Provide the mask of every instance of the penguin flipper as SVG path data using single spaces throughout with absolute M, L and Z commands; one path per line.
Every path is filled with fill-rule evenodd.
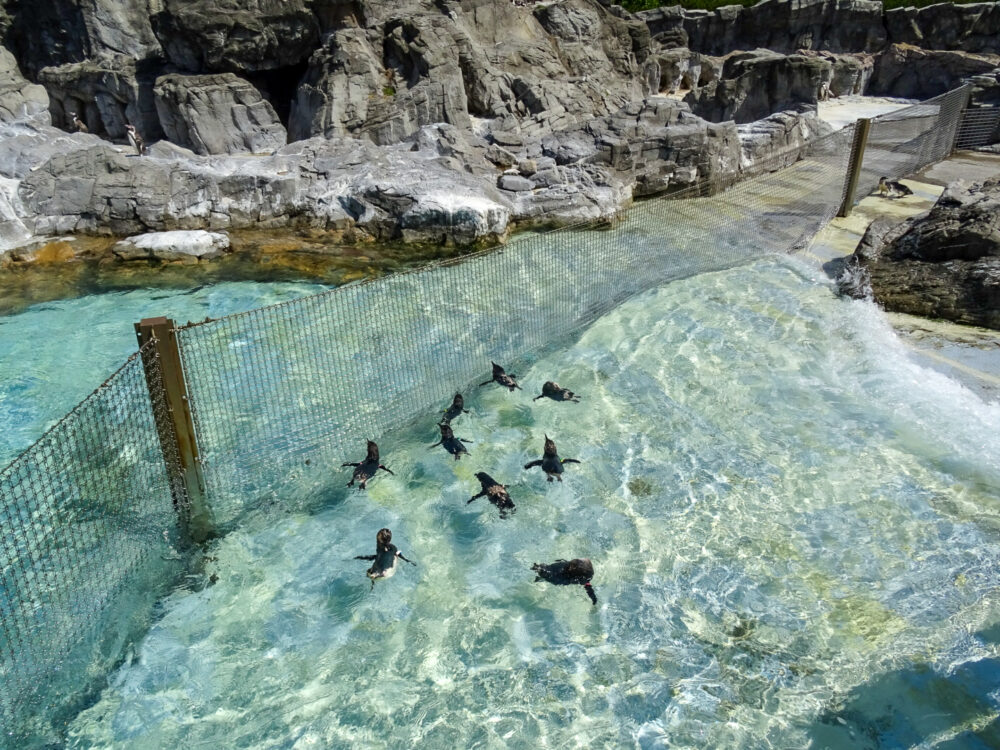
M 524 465 L 524 469 L 528 469 L 537 466 L 541 466 L 543 462 L 542 460 L 535 460 L 530 462 L 529 462 Z
M 342 464 L 342 467 L 352 466 L 353 467 L 357 467 L 361 465 L 359 462 L 346 462 Z
M 563 458 L 565 459 L 561 459 L 561 463 L 564 464 L 569 463 L 573 463 L 580 464 L 581 462 L 582 461 L 576 459 L 570 458 Z
M 428 447 L 431 448 L 432 448 L 442 445 L 443 441 L 438 441 L 438 442 Z
M 354 559 L 360 560 L 373 561 L 376 559 L 376 555 L 362 555 L 360 556 L 355 556 Z
M 383 470 L 390 474 L 390 475 L 394 475 L 394 472 L 393 472 L 385 466 L 380 464 L 378 468 Z
M 491 379 L 479 384 L 479 387 L 481 387 L 493 382 L 493 381 L 492 377 Z

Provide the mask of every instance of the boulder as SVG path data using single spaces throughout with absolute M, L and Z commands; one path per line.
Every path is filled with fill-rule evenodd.
M 736 53 L 725 58 L 721 79 L 688 93 L 684 99 L 695 114 L 714 122 L 734 120 L 738 123 L 748 123 L 768 116 L 775 112 L 794 108 L 803 104 L 816 104 L 824 85 L 832 77 L 832 65 L 827 61 L 817 57 L 802 55 L 782 55 L 766 50 L 756 50 L 752 52 Z
M 877 57 L 867 93 L 871 95 L 921 99 L 931 98 L 957 87 L 969 76 L 992 72 L 1000 63 L 1000 57 L 989 55 L 979 55 L 958 51 L 934 51 L 903 44 L 895 44 Z
M 738 126 L 741 151 L 740 169 L 745 174 L 758 172 L 762 170 L 771 171 L 785 167 L 797 161 L 814 140 L 833 132 L 833 127 L 819 118 L 814 109 L 783 111 L 752 123 Z
M 959 183 L 950 184 L 930 213 L 892 228 L 879 223 L 870 227 L 857 251 L 849 260 L 849 267 L 862 270 L 870 281 L 870 288 L 876 300 L 887 309 L 1000 330 L 1000 179 L 969 186 Z
M 155 0 L 162 9 L 153 16 L 153 26 L 168 59 L 182 71 L 194 73 L 267 71 L 295 65 L 306 60 L 317 45 L 319 38 L 317 18 L 303 0 Z
M 687 45 L 691 50 L 710 55 L 723 55 L 735 50 L 763 48 L 786 54 L 801 50 L 826 50 L 836 52 L 861 52 L 881 49 L 886 44 L 886 34 L 882 19 L 882 3 L 869 0 L 764 0 L 752 6 L 723 6 L 712 11 L 663 8 L 639 13 L 655 38 L 675 28 L 682 28 L 688 39 Z
M 19 2 L 13 9 L 13 24 L 8 37 L 14 44 L 14 51 L 24 71 L 33 78 L 45 67 L 55 67 L 103 55 L 121 55 L 135 61 L 159 59 L 162 55 L 160 44 L 155 35 L 150 21 L 161 2 L 156 0 L 47 0 L 43 2 Z
M 155 232 L 129 237 L 115 244 L 112 248 L 114 255 L 122 260 L 152 260 L 194 262 L 201 260 L 211 260 L 222 256 L 230 248 L 230 241 L 227 234 L 201 230 Z
M 217 154 L 247 152 L 260 153 L 271 153 L 285 145 L 287 135 L 273 108 L 253 85 L 231 73 L 213 75 L 191 76 L 176 74 L 158 77 L 154 89 L 155 99 L 161 125 L 167 139 L 198 154 Z
M 124 55 L 107 55 L 81 62 L 43 68 L 38 75 L 51 97 L 51 110 L 54 123 L 68 131 L 76 131 L 72 118 L 74 113 L 84 122 L 90 132 L 112 139 L 124 140 L 128 123 L 135 125 L 148 142 L 160 137 L 162 133 L 153 98 L 153 77 L 145 72 L 138 72 L 135 59 Z
M 1000 3 L 994 2 L 965 4 L 941 3 L 919 8 L 909 7 L 891 9 L 885 12 L 885 24 L 891 43 L 912 45 L 934 50 L 959 50 L 968 52 L 1000 54 Z
M 44 123 L 49 123 L 49 98 L 43 86 L 29 83 L 21 74 L 13 55 L 6 48 L 0 47 L 0 122 L 28 119 L 37 120 Z

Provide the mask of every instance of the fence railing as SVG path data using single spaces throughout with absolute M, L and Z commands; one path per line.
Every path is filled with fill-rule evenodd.
M 981 107 L 964 111 L 955 144 L 955 149 L 975 149 L 995 144 L 1000 143 L 1000 107 Z
M 14 747 L 55 742 L 56 728 L 116 660 L 129 636 L 149 618 L 153 599 L 183 567 L 179 547 L 189 508 L 182 480 L 193 469 L 182 453 L 196 458 L 217 531 L 224 531 L 249 513 L 280 501 L 283 507 L 321 502 L 344 478 L 328 468 L 357 457 L 365 443 L 445 407 L 453 394 L 484 378 L 490 362 L 525 363 L 542 350 L 572 335 L 629 297 L 667 281 L 806 246 L 842 203 L 853 127 L 805 145 L 791 166 L 769 173 L 790 159 L 787 153 L 753 166 L 755 176 L 724 189 L 717 181 L 640 203 L 616 219 L 547 233 L 521 235 L 506 246 L 383 278 L 347 285 L 320 294 L 158 334 L 176 339 L 197 446 L 192 454 L 163 429 L 179 412 L 163 386 L 161 351 L 151 340 L 102 386 L 0 474 L 0 679 L 0 719 Z M 875 120 L 859 180 L 869 190 L 881 175 L 897 177 L 948 155 L 955 140 L 965 93 L 954 92 Z

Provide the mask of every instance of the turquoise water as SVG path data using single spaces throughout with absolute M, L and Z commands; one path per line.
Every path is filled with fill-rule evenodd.
M 346 489 L 350 469 L 302 467 L 299 490 L 325 498 L 317 512 L 302 513 L 291 495 L 249 515 L 238 530 L 213 543 L 201 571 L 161 602 L 155 623 L 98 697 L 69 727 L 69 747 L 250 747 L 259 748 L 466 747 L 988 747 L 1000 745 L 1000 410 L 946 377 L 913 364 L 876 307 L 836 297 L 828 281 L 796 260 L 781 258 L 680 281 L 639 296 L 595 322 L 568 348 L 552 352 L 521 373 L 522 393 L 487 387 L 466 394 L 470 413 L 454 420 L 455 435 L 472 441 L 469 455 L 457 463 L 438 446 L 433 409 L 422 428 L 382 439 L 382 461 L 396 473 L 372 480 L 367 492 Z M 532 582 L 531 563 L 581 556 L 593 559 L 599 606 L 592 607 L 581 589 Z M 400 549 L 417 563 L 371 589 L 358 554 L 369 554 L 382 526 L 389 526 Z M 569 465 L 561 485 L 520 467 L 540 455 L 545 433 L 581 465 Z M 504 521 L 487 502 L 465 503 L 479 488 L 474 472 L 486 471 L 509 486 L 518 511 Z M 583 395 L 579 405 L 532 399 L 551 378 Z
M 180 323 L 234 313 L 314 293 L 328 287 L 313 283 L 284 283 L 227 282 L 184 290 L 140 289 L 117 293 L 94 294 L 35 305 L 15 315 L 0 316 L 0 433 L 0 468 L 5 466 L 109 376 L 137 349 L 133 324 L 146 317 L 167 316 Z

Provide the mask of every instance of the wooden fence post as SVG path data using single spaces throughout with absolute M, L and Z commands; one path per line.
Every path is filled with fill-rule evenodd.
M 847 217 L 853 207 L 854 197 L 863 162 L 865 149 L 872 122 L 870 118 L 860 118 L 856 123 L 849 164 L 843 201 L 837 214 L 838 217 Z
M 179 476 L 171 476 L 171 485 L 178 481 L 186 494 L 187 514 L 181 513 L 182 522 L 191 541 L 201 543 L 213 534 L 212 516 L 206 501 L 200 458 L 173 321 L 164 317 L 144 319 L 135 325 L 140 347 L 153 339 L 159 361 L 158 376 L 156 370 L 146 369 L 147 381 L 154 403 L 159 395 L 166 407 L 166 416 L 157 415 L 157 427 L 164 450 L 173 442 L 176 446 L 179 460 Z M 168 460 L 168 471 L 177 473 L 178 469 Z M 175 506 L 184 499 L 174 496 Z

